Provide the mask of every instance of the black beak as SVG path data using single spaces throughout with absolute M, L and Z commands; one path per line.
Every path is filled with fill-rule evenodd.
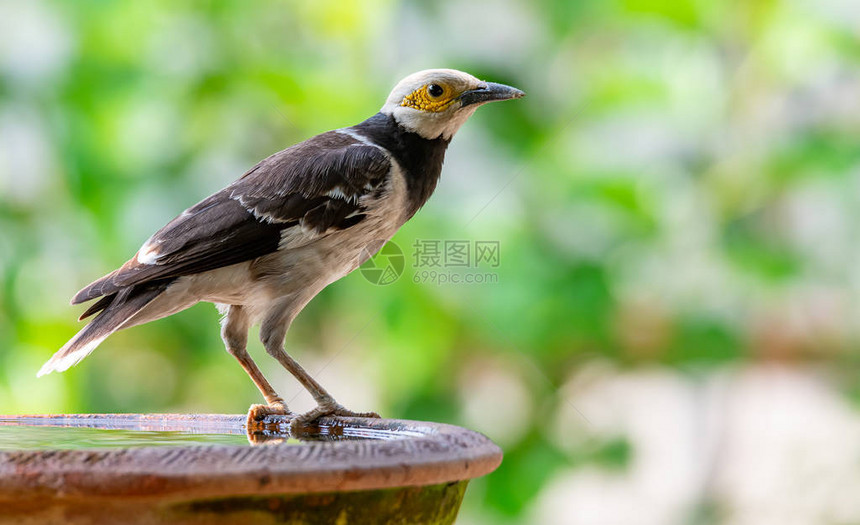
M 473 104 L 483 104 L 489 102 L 521 98 L 525 96 L 525 92 L 507 85 L 489 82 L 482 84 L 479 88 L 462 93 L 458 98 L 461 102 L 461 108 Z

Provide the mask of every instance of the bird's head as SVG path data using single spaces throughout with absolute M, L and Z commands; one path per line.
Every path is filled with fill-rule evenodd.
M 490 102 L 524 97 L 525 93 L 515 88 L 501 84 L 482 81 L 466 73 L 450 69 L 431 69 L 415 73 L 400 81 L 394 88 L 380 111 L 393 117 L 402 127 L 427 139 L 443 138 L 449 140 L 479 106 Z

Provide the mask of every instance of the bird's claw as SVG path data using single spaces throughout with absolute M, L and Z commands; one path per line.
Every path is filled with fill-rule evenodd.
M 261 428 L 267 424 L 275 424 L 278 422 L 273 420 L 271 416 L 284 416 L 291 419 L 295 414 L 290 411 L 284 402 L 276 402 L 271 404 L 255 404 L 250 406 L 247 417 L 246 424 L 246 429 L 251 430 Z
M 341 405 L 335 402 L 329 402 L 327 403 L 322 403 L 315 408 L 307 412 L 292 418 L 290 422 L 291 429 L 295 431 L 304 427 L 309 426 L 322 417 L 330 416 L 334 416 L 356 418 L 380 418 L 381 416 L 375 412 L 355 412 L 347 409 Z

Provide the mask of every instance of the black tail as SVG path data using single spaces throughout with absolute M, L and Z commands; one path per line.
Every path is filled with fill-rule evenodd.
M 36 375 L 41 376 L 54 371 L 64 371 L 77 363 L 88 355 L 106 338 L 114 332 L 122 328 L 125 323 L 167 288 L 168 283 L 151 283 L 124 288 L 115 294 L 106 297 L 99 301 L 84 314 L 82 318 L 95 312 L 97 307 L 101 312 L 46 362 Z

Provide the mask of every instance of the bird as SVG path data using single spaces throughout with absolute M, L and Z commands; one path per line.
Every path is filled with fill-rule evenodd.
M 478 107 L 490 102 L 521 98 L 526 93 L 508 85 L 483 81 L 465 72 L 451 69 L 429 69 L 412 74 L 397 83 L 378 112 L 359 124 L 322 133 L 265 158 L 231 184 L 181 213 L 145 241 L 137 253 L 120 267 L 82 289 L 70 300 L 73 305 L 95 300 L 78 319 L 93 318 L 43 365 L 36 376 L 64 371 L 81 361 L 114 332 L 169 316 L 201 302 L 213 302 L 221 314 L 221 335 L 226 351 L 237 360 L 262 394 L 265 404 L 252 404 L 246 424 L 254 426 L 272 415 L 288 416 L 293 424 L 310 424 L 322 416 L 379 417 L 375 412 L 354 412 L 345 408 L 284 350 L 285 336 L 295 317 L 323 288 L 355 270 L 425 204 L 438 184 L 447 147 L 454 135 Z M 317 406 L 304 414 L 293 414 L 247 352 L 248 329 L 258 323 L 262 345 L 312 396 Z

